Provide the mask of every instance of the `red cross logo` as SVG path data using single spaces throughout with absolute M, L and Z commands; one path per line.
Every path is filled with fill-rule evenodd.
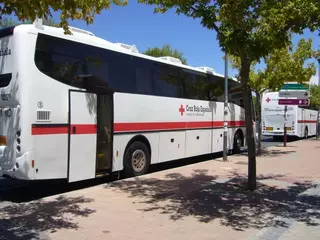
M 184 112 L 185 112 L 185 109 L 182 104 L 179 109 L 179 111 L 181 114 L 182 117 Z
M 268 103 L 272 100 L 268 97 L 267 99 L 266 99 L 267 104 Z

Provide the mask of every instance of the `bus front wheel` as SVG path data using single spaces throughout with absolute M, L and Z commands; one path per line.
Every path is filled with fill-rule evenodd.
M 124 172 L 126 176 L 130 177 L 139 176 L 144 174 L 148 172 L 150 165 L 150 155 L 149 151 L 147 147 L 144 143 L 139 141 L 135 141 L 128 147 L 125 153 L 124 158 Z

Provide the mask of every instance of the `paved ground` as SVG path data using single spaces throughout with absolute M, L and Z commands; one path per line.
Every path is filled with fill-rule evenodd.
M 258 190 L 254 192 L 246 191 L 243 186 L 246 181 L 247 165 L 247 159 L 245 155 L 229 157 L 230 162 L 224 162 L 219 159 L 153 173 L 136 179 L 127 179 L 71 192 L 57 195 L 26 203 L 9 204 L 0 208 L 0 239 L 118 239 L 162 239 L 211 239 L 316 239 L 320 239 L 320 173 L 319 166 L 320 142 L 310 139 L 289 143 L 287 148 L 273 146 L 266 151 L 263 156 L 257 159 Z

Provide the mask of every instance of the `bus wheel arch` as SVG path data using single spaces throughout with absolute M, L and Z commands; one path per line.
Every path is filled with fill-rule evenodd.
M 125 176 L 130 177 L 139 176 L 144 174 L 148 172 L 151 162 L 151 147 L 149 142 L 145 136 L 141 135 L 137 135 L 130 140 L 127 145 L 124 152 L 123 163 L 123 168 Z
M 237 129 L 234 136 L 233 145 L 233 153 L 235 153 L 236 154 L 241 152 L 241 148 L 244 144 L 244 135 L 242 130 L 241 129 Z

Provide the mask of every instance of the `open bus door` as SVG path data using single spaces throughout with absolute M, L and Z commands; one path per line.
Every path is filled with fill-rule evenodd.
M 113 145 L 113 93 L 102 89 L 90 89 L 90 91 L 77 91 L 69 90 L 69 150 L 68 167 L 68 182 L 74 182 L 93 178 L 111 173 L 112 169 Z

